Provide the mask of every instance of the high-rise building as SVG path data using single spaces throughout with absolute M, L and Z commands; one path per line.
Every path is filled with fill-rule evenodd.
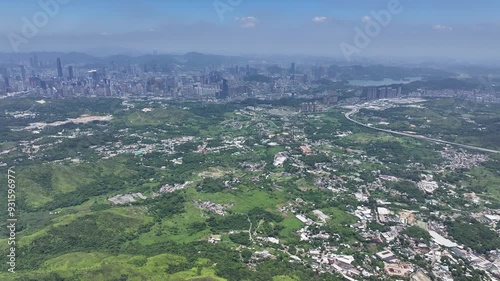
M 9 93 L 11 90 L 10 85 L 9 78 L 8 74 L 7 69 L 2 69 L 2 75 L 4 80 L 5 92 Z
M 62 66 L 60 58 L 57 58 L 57 68 L 58 76 L 59 78 L 63 78 L 63 73 Z
M 308 112 L 309 110 L 309 104 L 307 103 L 302 103 L 301 108 L 301 112 Z
M 367 100 L 374 100 L 378 98 L 378 89 L 376 88 L 368 88 L 367 93 Z
M 92 85 L 93 87 L 97 86 L 97 85 L 99 81 L 99 75 L 97 71 L 98 70 L 91 70 L 90 72 L 89 70 L 90 77 L 91 75 Z
M 327 105 L 333 105 L 337 103 L 338 101 L 338 97 L 336 96 L 328 96 L 323 98 L 323 102 Z
M 401 96 L 401 87 L 397 88 L 387 87 L 381 87 L 379 88 L 368 88 L 367 91 L 367 100 L 383 99 L 390 98 L 396 98 Z
M 228 81 L 227 79 L 223 79 L 223 81 L 221 91 L 217 93 L 216 98 L 221 99 L 227 99 L 229 96 L 229 86 Z
M 223 79 L 223 83 L 222 90 L 223 96 L 224 98 L 228 98 L 229 96 L 229 86 L 228 81 L 227 79 Z
M 391 87 L 387 88 L 387 91 L 386 98 L 394 98 L 398 97 L 398 90 L 393 88 L 389 88 Z
M 39 65 L 37 54 L 34 54 L 33 61 L 33 68 L 36 69 L 40 66 Z
M 316 66 L 312 68 L 313 75 L 315 80 L 319 80 L 325 76 L 326 70 L 326 68 L 322 66 Z
M 301 105 L 301 112 L 306 113 L 311 113 L 318 112 L 318 110 L 316 102 L 306 102 Z
M 73 66 L 68 66 L 69 79 L 72 80 L 74 79 L 74 71 Z
M 220 72 L 218 72 L 214 71 L 210 73 L 210 74 L 209 81 L 210 79 L 209 83 L 218 83 L 222 80 L 222 76 Z
M 379 87 L 378 97 L 379 99 L 383 99 L 387 98 L 387 87 L 381 87 L 380 89 Z
M 26 70 L 24 66 L 25 65 L 21 65 L 20 67 L 21 71 L 21 75 L 22 81 L 25 81 L 26 79 Z

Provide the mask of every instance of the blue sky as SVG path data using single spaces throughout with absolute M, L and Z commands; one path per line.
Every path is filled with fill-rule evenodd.
M 82 50 L 104 47 L 119 47 L 135 49 L 143 51 L 155 49 L 166 52 L 199 51 L 237 53 L 280 53 L 284 51 L 293 54 L 339 55 L 339 43 L 353 41 L 356 26 L 362 29 L 372 18 L 369 13 L 386 9 L 389 2 L 398 0 L 139 0 L 0 0 L 0 51 L 9 51 L 12 47 L 11 34 L 22 35 L 23 18 L 30 20 L 43 9 L 38 2 L 69 1 L 59 6 L 59 11 L 37 30 L 36 36 L 18 46 L 21 51 L 44 50 Z M 494 54 L 493 50 L 499 48 L 500 0 L 399 0 L 404 11 L 393 16 L 389 26 L 384 28 L 363 52 L 367 55 L 380 55 L 384 49 L 385 54 L 405 55 L 401 45 L 407 49 L 407 53 L 422 55 L 438 55 L 445 50 L 452 55 Z M 216 12 L 215 3 L 229 10 Z M 395 44 L 400 45 L 396 50 Z
M 91 23 L 96 22 L 123 29 L 131 29 L 148 24 L 152 26 L 168 23 L 185 23 L 208 22 L 220 24 L 220 20 L 213 5 L 217 0 L 71 0 L 61 8 L 61 12 L 51 30 L 65 29 L 73 26 L 82 25 L 90 30 L 96 27 Z M 260 17 L 273 24 L 288 24 L 295 25 L 304 23 L 316 16 L 327 16 L 342 20 L 356 20 L 362 17 L 372 10 L 380 9 L 386 6 L 389 0 L 219 0 L 221 3 L 242 2 L 234 6 L 234 11 L 226 13 L 227 18 L 251 16 Z M 402 5 L 406 7 L 404 17 L 398 18 L 398 22 L 437 24 L 470 24 L 500 21 L 500 1 L 490 0 L 473 1 L 469 0 L 401 0 Z M 40 9 L 39 0 L 0 0 L 0 13 L 3 25 L 10 26 L 24 16 L 29 17 Z M 54 0 L 40 0 L 47 3 Z M 226 19 L 225 24 L 231 23 Z

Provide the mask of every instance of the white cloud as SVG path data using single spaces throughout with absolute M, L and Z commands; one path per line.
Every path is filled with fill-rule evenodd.
M 368 16 L 365 16 L 360 20 L 364 23 L 368 23 L 372 21 L 372 18 Z
M 448 32 L 453 30 L 453 28 L 449 26 L 439 24 L 434 26 L 433 25 L 432 29 L 437 31 Z
M 110 36 L 111 34 L 107 32 L 101 32 L 100 35 L 105 36 Z
M 323 23 L 327 21 L 328 19 L 328 17 L 322 16 L 317 16 L 313 18 L 312 21 L 316 23 Z
M 257 18 L 252 16 L 250 16 L 241 18 L 238 17 L 234 19 L 239 22 L 241 27 L 244 28 L 253 28 L 257 26 L 258 20 Z

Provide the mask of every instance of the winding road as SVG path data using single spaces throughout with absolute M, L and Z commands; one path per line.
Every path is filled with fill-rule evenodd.
M 415 135 L 407 133 L 389 130 L 375 127 L 367 125 L 355 120 L 351 117 L 359 111 L 359 109 L 353 109 L 353 110 L 345 114 L 345 118 L 352 122 L 364 127 L 375 130 L 392 134 L 409 137 L 417 139 L 425 140 L 433 142 L 447 144 L 464 148 L 474 150 L 485 152 L 494 153 L 500 153 L 500 151 L 479 147 L 451 142 L 433 138 L 426 137 L 421 135 Z

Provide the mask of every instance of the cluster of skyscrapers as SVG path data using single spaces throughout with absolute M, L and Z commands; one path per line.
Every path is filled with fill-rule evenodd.
M 306 102 L 301 105 L 301 112 L 306 113 L 311 113 L 318 112 L 318 106 L 316 102 Z
M 287 66 L 275 64 L 271 65 L 266 63 L 248 65 L 180 67 L 172 64 L 151 62 L 142 64 L 111 60 L 94 63 L 64 65 L 63 59 L 70 60 L 66 57 L 53 57 L 48 60 L 34 54 L 29 59 L 29 63 L 21 62 L 18 67 L 0 68 L 0 93 L 17 93 L 23 95 L 34 95 L 44 97 L 111 97 L 134 96 L 153 96 L 192 101 L 243 100 L 248 98 L 275 99 L 290 97 L 322 100 L 325 105 L 332 105 L 338 103 L 338 91 L 328 81 L 338 82 L 341 74 L 351 75 L 354 70 L 348 67 L 312 65 L 291 63 Z M 401 97 L 401 87 L 379 87 L 366 89 L 366 96 L 369 100 Z M 302 106 L 303 112 L 317 112 L 316 104 L 307 103 Z M 352 97 L 359 98 L 360 93 Z M 323 89 L 317 92 L 317 88 Z
M 384 99 L 388 99 L 400 97 L 402 93 L 402 87 L 395 88 L 389 87 L 380 87 L 378 88 L 368 88 L 367 91 L 367 100 Z

